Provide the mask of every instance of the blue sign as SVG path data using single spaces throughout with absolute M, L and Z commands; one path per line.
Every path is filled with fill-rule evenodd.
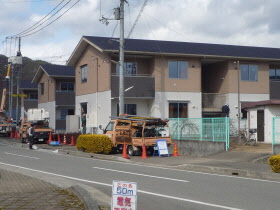
M 162 140 L 157 140 L 156 143 L 156 147 L 154 148 L 154 152 L 153 157 L 156 153 L 157 156 L 158 154 L 160 158 L 162 155 L 167 155 L 168 157 L 170 156 L 169 153 L 167 145 L 166 139 L 160 139 Z

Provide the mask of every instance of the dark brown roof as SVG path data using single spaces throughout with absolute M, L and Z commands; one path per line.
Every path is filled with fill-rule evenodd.
M 251 108 L 259 106 L 270 105 L 280 105 L 280 100 L 265 100 L 265 101 L 249 102 L 245 102 L 241 103 L 241 107 L 244 108 Z

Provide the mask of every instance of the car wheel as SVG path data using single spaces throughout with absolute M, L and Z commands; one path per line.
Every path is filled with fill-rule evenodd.
M 134 149 L 133 151 L 133 146 L 129 145 L 127 148 L 127 149 L 129 156 L 134 156 L 135 154 Z

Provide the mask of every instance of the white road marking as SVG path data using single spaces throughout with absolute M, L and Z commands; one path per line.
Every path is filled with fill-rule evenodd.
M 233 208 L 231 207 L 214 204 L 203 202 L 195 200 L 188 199 L 172 196 L 150 192 L 141 190 L 138 190 L 137 192 L 150 195 L 167 198 L 176 200 L 194 203 L 208 206 L 226 209 L 233 210 L 241 210 L 243 209 Z M 67 176 L 62 175 L 48 172 L 34 169 L 24 167 L 0 162 L 1 165 L 11 166 L 12 167 L 19 168 L 27 170 L 41 173 L 55 176 L 69 179 L 79 181 L 96 184 L 106 186 L 112 187 L 112 185 L 110 184 L 93 181 L 89 180 L 83 179 Z
M 16 154 L 5 152 L 4 151 L 5 154 L 17 156 L 22 157 L 30 158 L 35 159 L 39 159 L 39 158 L 28 156 Z
M 190 181 L 176 179 L 165 177 L 156 176 L 144 174 L 137 173 L 124 171 L 116 170 L 105 168 L 98 167 L 94 167 L 92 168 L 103 170 L 111 171 L 121 173 L 136 175 L 141 176 L 149 177 L 153 178 L 164 179 L 173 181 L 184 182 L 188 182 Z

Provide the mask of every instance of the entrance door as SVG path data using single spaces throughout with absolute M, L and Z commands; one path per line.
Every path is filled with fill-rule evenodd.
M 264 110 L 258 110 L 257 113 L 257 140 L 261 142 L 265 141 L 264 140 Z

